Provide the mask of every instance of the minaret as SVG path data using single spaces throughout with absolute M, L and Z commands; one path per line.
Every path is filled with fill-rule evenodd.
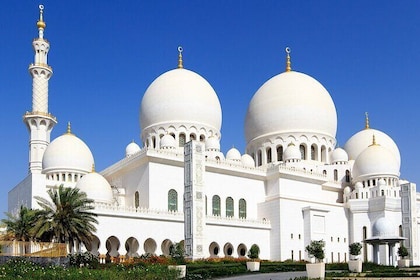
M 29 69 L 33 81 L 32 94 L 32 112 L 26 112 L 22 119 L 30 131 L 29 150 L 29 173 L 41 173 L 42 169 L 42 161 L 43 155 L 50 141 L 51 130 L 57 122 L 55 117 L 48 112 L 48 82 L 52 75 L 52 69 L 47 63 L 47 57 L 50 46 L 48 41 L 44 39 L 44 32 L 46 25 L 43 19 L 44 5 L 39 5 L 40 14 L 37 22 L 38 34 L 38 38 L 34 39 L 32 44 L 34 49 L 35 54 L 34 63 L 30 64 Z

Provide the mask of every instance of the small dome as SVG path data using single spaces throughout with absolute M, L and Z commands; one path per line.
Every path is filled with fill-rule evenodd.
M 232 148 L 227 152 L 226 156 L 226 160 L 237 161 L 241 161 L 241 155 L 239 151 L 235 148 Z
M 85 175 L 77 182 L 76 187 L 81 191 L 86 192 L 88 199 L 92 199 L 96 202 L 105 203 L 113 203 L 113 194 L 112 189 L 110 185 L 106 179 L 101 175 L 95 172 L 90 173 Z
M 389 150 L 385 148 L 380 145 L 375 144 L 370 146 L 366 149 L 359 155 L 355 161 L 353 168 L 352 174 L 356 181 L 362 181 L 367 178 L 371 177 L 386 176 L 399 177 L 399 164 L 393 153 Z
M 225 158 L 222 152 L 213 150 L 206 150 L 205 153 L 206 158 L 218 161 L 224 160 Z
M 163 149 L 172 149 L 176 147 L 176 143 L 175 139 L 172 135 L 168 134 L 167 134 L 163 136 L 160 141 L 160 147 Z
M 275 136 L 281 134 L 306 133 L 314 133 L 327 136 L 334 139 L 336 134 L 337 126 L 337 116 L 334 103 L 328 91 L 315 79 L 305 74 L 299 72 L 291 71 L 279 74 L 270 79 L 261 86 L 250 101 L 246 116 L 245 125 L 245 134 L 247 145 L 252 141 L 262 137 L 266 138 Z
M 255 162 L 253 158 L 249 155 L 248 154 L 244 154 L 243 156 L 242 154 L 241 160 L 242 162 L 245 167 L 255 167 Z
M 296 160 L 300 160 L 301 158 L 301 153 L 298 147 L 293 144 L 289 144 L 289 145 L 284 152 L 283 159 L 284 157 L 284 161 Z
M 90 172 L 94 163 L 93 155 L 88 147 L 84 142 L 69 131 L 69 132 L 53 140 L 48 146 L 44 154 L 42 163 L 43 167 L 43 172 L 47 175 L 49 172 L 66 171 L 80 172 L 84 174 Z
M 141 150 L 138 144 L 137 145 L 134 141 L 132 142 L 126 146 L 126 157 L 133 156 L 131 155 L 135 154 Z
M 222 113 L 220 103 L 216 93 L 209 83 L 201 76 L 194 72 L 186 69 L 181 68 L 168 71 L 161 75 L 152 82 L 143 96 L 140 108 L 140 121 L 141 129 L 144 130 L 150 127 L 177 123 L 180 124 L 194 124 L 199 128 L 213 129 L 219 133 L 222 121 Z
M 380 217 L 382 218 L 377 219 L 373 226 L 372 231 L 373 236 L 379 236 L 384 237 L 388 236 L 389 237 L 397 235 L 395 234 L 396 230 L 392 223 L 387 219 L 384 217 Z
M 210 136 L 206 141 L 205 146 L 206 151 L 212 150 L 216 151 L 220 151 L 220 142 L 218 138 L 214 136 Z
M 345 193 L 343 194 L 349 195 L 347 194 L 351 193 L 351 189 L 348 185 L 347 187 L 345 187 L 343 192 Z
M 332 152 L 331 157 L 331 163 L 333 164 L 339 162 L 347 162 L 348 160 L 348 155 L 346 151 L 344 149 L 340 148 L 337 148 Z
M 378 186 L 381 187 L 382 187 L 386 186 L 386 182 L 382 177 L 378 182 Z
M 357 182 L 355 185 L 355 189 L 358 190 L 363 188 L 363 184 L 361 182 Z
M 372 142 L 372 137 L 375 136 L 376 142 L 382 146 L 390 150 L 394 155 L 397 160 L 399 166 L 400 166 L 401 158 L 400 153 L 398 147 L 391 137 L 381 131 L 372 128 L 368 128 L 360 131 L 354 135 L 348 140 L 344 146 L 344 150 L 348 153 L 349 160 L 355 160 Z

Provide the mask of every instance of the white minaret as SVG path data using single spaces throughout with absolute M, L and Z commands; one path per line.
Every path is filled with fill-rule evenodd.
M 44 31 L 46 24 L 43 19 L 43 5 L 39 5 L 40 13 L 39 19 L 37 25 L 39 33 L 38 38 L 33 39 L 33 46 L 35 54 L 34 63 L 30 64 L 29 71 L 33 79 L 32 100 L 32 112 L 26 112 L 23 119 L 30 132 L 29 149 L 29 173 L 41 173 L 42 169 L 42 161 L 43 155 L 50 141 L 51 130 L 57 122 L 55 117 L 48 112 L 48 82 L 52 75 L 52 69 L 47 63 L 47 57 L 50 46 L 48 41 L 44 39 Z

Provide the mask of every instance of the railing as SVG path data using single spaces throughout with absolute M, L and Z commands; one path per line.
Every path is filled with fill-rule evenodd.
M 62 243 L 40 242 L 33 242 L 11 241 L 0 241 L 0 256 L 14 256 L 37 257 L 46 257 L 50 258 L 59 257 L 63 257 L 67 256 L 67 248 L 66 244 Z

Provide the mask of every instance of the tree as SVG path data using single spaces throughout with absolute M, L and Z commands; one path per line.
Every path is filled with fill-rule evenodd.
M 259 245 L 253 244 L 248 252 L 247 256 L 251 259 L 254 260 L 258 259 L 259 257 L 260 250 L 258 246 Z
M 21 206 L 16 216 L 10 213 L 6 213 L 7 219 L 2 219 L 2 223 L 6 226 L 6 231 L 7 235 L 16 240 L 21 241 L 28 241 L 34 238 L 34 226 L 37 219 L 38 211 L 30 209 L 22 205 Z
M 96 219 L 96 214 L 90 211 L 94 209 L 92 204 L 93 200 L 87 198 L 86 193 L 82 192 L 77 188 L 65 188 L 62 184 L 56 189 L 47 190 L 50 200 L 40 197 L 36 197 L 37 202 L 41 208 L 39 218 L 35 226 L 36 237 L 41 237 L 47 235 L 53 236 L 56 242 L 61 243 L 67 243 L 69 252 L 73 252 L 74 242 L 88 244 L 92 241 L 92 232 L 96 232 L 96 228 L 94 224 L 98 223 Z
M 409 254 L 408 250 L 405 246 L 401 244 L 399 248 L 398 247 L 398 252 L 397 252 L 399 256 L 403 259 L 407 257 Z
M 325 241 L 321 240 L 317 241 L 316 240 L 312 240 L 310 244 L 306 246 L 305 250 L 306 250 L 311 257 L 314 256 L 318 263 L 323 261 L 325 255 L 324 251 Z
M 349 245 L 349 251 L 350 255 L 356 256 L 356 257 L 360 255 L 361 254 L 362 244 L 358 242 L 356 242 Z

